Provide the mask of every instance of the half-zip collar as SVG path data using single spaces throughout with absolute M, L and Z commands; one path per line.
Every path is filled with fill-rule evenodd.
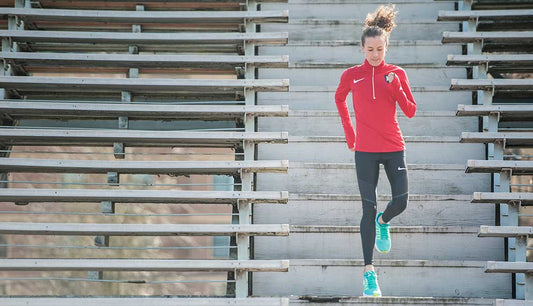
M 365 58 L 364 62 L 362 66 L 363 70 L 368 71 L 372 70 L 372 85 L 373 97 L 374 101 L 376 99 L 375 92 L 375 77 L 376 71 L 379 72 L 385 65 L 385 60 L 382 61 L 378 66 L 374 66 L 369 63 L 366 58 Z

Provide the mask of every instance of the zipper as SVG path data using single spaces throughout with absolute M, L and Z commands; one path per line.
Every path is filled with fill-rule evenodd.
M 374 81 L 374 73 L 375 67 L 373 67 L 372 81 L 373 95 L 373 96 L 374 101 L 376 98 L 375 94 Z

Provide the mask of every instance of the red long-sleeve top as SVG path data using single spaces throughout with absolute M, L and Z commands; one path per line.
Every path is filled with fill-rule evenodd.
M 382 61 L 380 65 L 374 67 L 365 59 L 363 64 L 351 67 L 344 71 L 335 94 L 335 101 L 342 123 L 348 147 L 357 151 L 368 152 L 391 152 L 405 150 L 405 142 L 397 120 L 396 107 L 396 101 L 405 115 L 411 119 L 416 113 L 416 103 L 412 95 L 406 73 L 402 68 Z M 346 102 L 346 97 L 351 90 L 356 123 L 356 130 L 354 130 Z M 397 75 L 391 83 L 387 83 L 385 78 L 391 71 Z

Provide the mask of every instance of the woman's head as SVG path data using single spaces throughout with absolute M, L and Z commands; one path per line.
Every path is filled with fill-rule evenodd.
M 389 5 L 385 6 L 381 5 L 373 14 L 367 14 L 361 39 L 362 50 L 368 62 L 374 66 L 379 65 L 383 60 L 387 50 L 390 34 L 396 25 L 394 21 L 397 12 L 394 11 L 396 5 Z

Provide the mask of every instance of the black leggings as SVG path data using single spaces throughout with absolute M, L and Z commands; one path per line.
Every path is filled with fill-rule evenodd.
M 377 212 L 377 186 L 379 175 L 379 163 L 383 164 L 389 181 L 391 185 L 392 199 L 388 204 L 382 216 L 383 221 L 387 223 L 393 218 L 401 213 L 406 209 L 408 201 L 408 177 L 405 156 L 405 151 L 389 152 L 365 152 L 355 151 L 355 160 L 358 184 L 362 200 L 363 209 L 363 213 L 360 225 L 360 229 L 365 265 L 369 265 L 373 263 L 373 251 L 376 237 L 375 220 Z

